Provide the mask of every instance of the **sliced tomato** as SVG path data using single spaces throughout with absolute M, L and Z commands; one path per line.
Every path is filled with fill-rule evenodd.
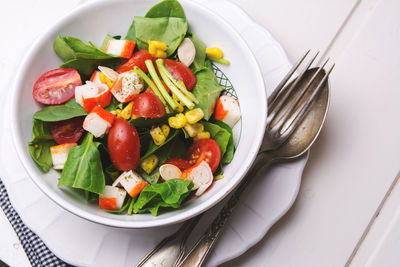
M 187 169 L 193 166 L 186 160 L 181 158 L 170 158 L 163 164 L 169 164 L 173 165 L 177 167 L 183 172 Z
M 108 136 L 108 148 L 112 164 L 119 170 L 123 171 L 127 171 L 135 169 L 138 166 L 140 157 L 140 144 L 139 137 L 138 133 L 133 125 L 129 124 L 129 122 L 122 118 L 117 118 L 114 122 Z
M 180 62 L 174 60 L 168 59 L 164 59 L 165 67 L 172 75 L 177 81 L 178 81 L 182 80 L 188 90 L 192 90 L 196 83 L 196 78 L 192 71 L 186 66 Z
M 70 119 L 56 122 L 52 122 L 50 128 L 53 139 L 59 144 L 70 143 L 77 143 L 81 137 L 84 131 L 83 127 L 82 127 L 84 119 L 84 117 L 77 117 Z
M 138 51 L 129 59 L 121 63 L 116 69 L 117 72 L 120 73 L 126 72 L 131 70 L 136 66 L 146 73 L 148 72 L 148 70 L 145 64 L 145 60 L 150 59 L 154 61 L 154 59 L 150 54 L 148 51 L 143 49 Z
M 38 102 L 44 104 L 50 105 L 61 104 L 66 102 L 73 98 L 75 94 L 75 87 L 83 84 L 82 83 L 79 73 L 75 69 L 69 68 L 62 69 L 55 69 L 47 72 L 41 75 L 34 85 L 33 90 L 33 98 Z
M 191 147 L 188 149 L 186 157 L 190 164 L 193 165 L 204 160 L 209 164 L 213 174 L 218 167 L 221 157 L 221 152 L 217 142 L 212 139 L 199 139 L 193 143 Z
M 132 109 L 132 114 L 133 114 L 138 117 L 152 118 L 156 118 L 164 116 L 166 112 L 165 113 L 165 108 L 163 104 L 159 98 L 154 94 L 149 92 L 145 92 L 141 94 L 134 100 L 134 101 Z

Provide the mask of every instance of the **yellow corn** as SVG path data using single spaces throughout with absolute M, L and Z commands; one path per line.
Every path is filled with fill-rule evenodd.
M 131 119 L 135 119 L 139 118 L 139 117 L 133 114 L 131 115 Z
M 195 140 L 202 139 L 206 139 L 211 137 L 209 132 L 205 131 L 201 131 L 203 132 L 198 133 L 195 138 Z
M 159 161 L 158 157 L 156 155 L 152 154 L 146 158 L 141 162 L 141 168 L 148 174 L 149 174 L 154 170 L 157 165 Z
M 114 82 L 107 77 L 101 72 L 100 71 L 99 78 L 102 83 L 105 83 L 110 89 L 113 86 Z
M 195 137 L 204 130 L 204 126 L 201 124 L 200 123 L 190 124 L 187 123 L 184 127 L 184 128 L 190 137 L 194 138 Z
M 185 113 L 186 118 L 189 123 L 192 124 L 193 124 L 199 121 L 204 117 L 204 113 L 203 112 L 200 108 L 196 108 L 196 109 L 191 110 Z
M 178 113 L 177 115 L 168 119 L 168 123 L 170 127 L 177 129 L 184 127 L 186 123 L 186 118 L 184 114 L 182 113 Z
M 223 57 L 223 53 L 220 48 L 214 47 L 210 47 L 206 49 L 206 52 L 207 56 L 217 58 L 221 58 Z
M 167 124 L 163 124 L 161 127 L 161 129 L 165 137 L 167 138 L 170 132 L 170 128 Z
M 182 101 L 175 95 L 177 94 L 172 93 L 172 97 L 178 104 Z
M 178 106 L 176 110 L 178 112 L 183 112 L 184 110 L 184 108 L 182 104 L 178 103 Z
M 167 46 L 165 43 L 158 41 L 150 41 L 152 40 L 148 41 L 148 50 L 150 54 L 154 57 L 161 58 L 166 58 L 167 56 L 165 52 L 167 50 Z
M 163 144 L 165 142 L 166 138 L 166 137 L 163 133 L 160 127 L 153 127 L 150 131 L 150 135 L 151 135 L 153 140 L 155 144 L 159 146 Z
M 121 116 L 121 114 L 122 110 L 118 109 L 115 110 L 110 112 L 114 114 L 116 118 L 120 118 Z
M 133 105 L 133 101 L 131 102 L 120 112 L 119 117 L 123 118 L 127 120 L 129 120 L 131 117 L 131 113 Z

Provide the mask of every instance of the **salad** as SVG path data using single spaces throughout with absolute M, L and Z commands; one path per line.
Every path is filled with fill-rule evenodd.
M 28 146 L 32 158 L 43 172 L 48 172 L 52 168 L 60 172 L 58 187 L 68 187 L 84 194 L 89 202 L 97 202 L 100 208 L 106 211 L 119 214 L 150 213 L 157 216 L 161 210 L 176 209 L 192 196 L 197 197 L 205 193 L 214 181 L 222 178 L 223 166 L 232 162 L 235 149 L 232 128 L 241 118 L 240 107 L 235 97 L 225 94 L 214 73 L 214 62 L 228 65 L 229 61 L 223 58 L 223 53 L 218 47 L 208 47 L 192 33 L 188 31 L 188 21 L 181 5 L 175 0 L 164 0 L 151 8 L 144 17 L 135 16 L 125 37 L 106 35 L 101 47 L 71 36 L 58 36 L 54 41 L 54 51 L 64 63 L 57 69 L 51 70 L 41 75 L 33 86 L 33 99 L 44 106 L 33 115 L 33 137 Z

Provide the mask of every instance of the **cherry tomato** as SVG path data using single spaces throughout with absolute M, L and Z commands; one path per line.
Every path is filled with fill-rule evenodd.
M 180 169 L 183 172 L 187 169 L 193 166 L 186 160 L 181 158 L 170 158 L 163 164 L 170 164 L 174 165 Z
M 165 66 L 166 68 L 172 75 L 177 81 L 182 80 L 188 90 L 192 90 L 196 83 L 196 78 L 192 71 L 186 66 L 183 64 L 177 61 L 169 59 L 164 59 Z
M 82 126 L 84 119 L 84 117 L 76 117 L 70 119 L 56 122 L 52 122 L 50 128 L 53 139 L 59 144 L 70 143 L 74 143 L 78 142 L 82 135 L 84 131 L 83 127 Z
M 123 171 L 133 170 L 138 166 L 140 157 L 140 145 L 139 136 L 134 126 L 127 121 L 122 118 L 117 118 L 114 122 L 108 136 L 108 147 L 110 158 L 112 163 L 118 170 Z
M 83 84 L 82 83 L 79 73 L 75 69 L 69 68 L 65 68 L 63 69 L 55 69 L 47 72 L 41 75 L 34 85 L 33 90 L 33 98 L 38 102 L 44 104 L 52 105 L 65 103 L 74 97 L 75 93 L 75 87 Z
M 129 59 L 120 64 L 116 69 L 117 72 L 120 73 L 126 72 L 131 70 L 136 66 L 146 73 L 148 72 L 148 70 L 145 64 L 145 60 L 150 59 L 154 61 L 154 59 L 150 54 L 148 51 L 143 49 L 138 51 Z
M 132 114 L 139 117 L 152 118 L 156 118 L 164 116 L 166 112 L 165 113 L 165 108 L 163 104 L 159 98 L 154 94 L 150 92 L 145 92 L 141 94 L 134 100 L 134 101 L 132 109 Z
M 216 141 L 212 139 L 199 139 L 193 143 L 191 147 L 188 149 L 186 157 L 191 165 L 193 165 L 203 160 L 209 164 L 213 174 L 218 167 L 221 157 L 221 152 L 219 147 Z

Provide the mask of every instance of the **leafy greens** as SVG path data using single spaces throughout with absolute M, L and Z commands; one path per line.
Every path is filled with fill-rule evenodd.
M 77 103 L 76 103 L 75 99 L 71 99 L 71 100 L 67 102 L 64 104 L 47 106 L 43 108 L 43 109 L 36 112 L 33 116 L 34 119 L 43 121 L 48 122 L 52 122 L 65 120 L 73 118 L 87 115 L 87 113 L 83 107 Z
M 32 129 L 33 134 L 33 138 L 28 146 L 31 157 L 40 168 L 44 172 L 48 172 L 52 166 L 52 159 L 50 149 L 50 147 L 56 144 L 52 137 L 50 130 L 50 125 L 42 121 L 34 119 Z

